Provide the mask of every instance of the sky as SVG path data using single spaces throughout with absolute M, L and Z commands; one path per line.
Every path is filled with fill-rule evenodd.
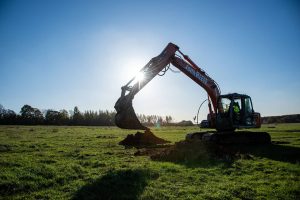
M 194 0 L 181 1 L 161 0 L 129 1 L 103 0 L 59 0 L 25 0 L 0 0 L 0 104 L 18 113 L 23 105 L 28 104 L 39 109 L 72 110 L 76 105 L 81 110 L 114 110 L 114 105 L 121 93 L 121 86 L 125 85 L 151 58 L 157 56 L 169 42 L 173 42 L 219 84 L 222 94 L 234 92 L 249 94 L 252 98 L 254 110 L 266 116 L 300 113 L 300 1 L 279 0 L 211 1 Z M 172 115 L 175 121 L 192 120 L 196 114 L 199 106 L 207 97 L 206 91 L 182 73 L 174 73 L 169 70 L 164 77 L 156 77 L 135 96 L 133 103 L 136 112 L 145 114 Z M 200 111 L 200 119 L 205 119 L 208 110 L 205 105 Z

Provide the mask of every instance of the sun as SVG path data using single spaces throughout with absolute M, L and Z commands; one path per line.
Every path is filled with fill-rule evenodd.
M 136 76 L 135 75 L 132 83 L 133 85 L 137 83 L 139 84 L 139 88 L 140 86 L 140 85 L 143 81 L 145 78 L 145 76 L 143 72 L 141 71 L 137 73 Z
M 141 70 L 147 61 L 146 57 L 144 60 L 143 56 L 129 57 L 129 56 L 124 59 L 122 63 L 125 76 L 129 79 L 133 78 L 133 80 L 132 84 L 139 83 L 143 82 L 146 77 L 145 78 L 145 73 Z
M 137 82 L 142 82 L 143 81 L 145 77 L 143 72 L 138 72 L 138 73 L 135 78 Z

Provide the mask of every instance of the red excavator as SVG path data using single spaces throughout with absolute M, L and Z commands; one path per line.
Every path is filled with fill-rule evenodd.
M 250 96 L 243 94 L 234 93 L 222 95 L 218 84 L 204 71 L 200 68 L 186 55 L 181 52 L 178 46 L 172 43 L 169 43 L 159 56 L 153 58 L 139 71 L 138 75 L 133 78 L 124 86 L 122 88 L 121 96 L 116 103 L 115 106 L 117 113 L 115 117 L 115 122 L 118 127 L 125 129 L 129 129 L 148 130 L 148 128 L 142 125 L 138 119 L 132 106 L 132 101 L 135 95 L 148 83 L 157 75 L 162 76 L 169 69 L 171 64 L 189 77 L 199 85 L 204 88 L 208 95 L 208 101 L 209 113 L 206 120 L 200 124 L 206 124 L 206 128 L 212 128 L 217 130 L 217 135 L 233 133 L 235 129 L 246 128 L 259 128 L 261 125 L 260 113 L 254 112 L 252 101 Z M 262 135 L 256 133 L 255 139 L 266 141 L 264 140 L 270 140 L 270 136 L 265 134 L 262 137 L 267 139 L 258 138 L 258 135 Z

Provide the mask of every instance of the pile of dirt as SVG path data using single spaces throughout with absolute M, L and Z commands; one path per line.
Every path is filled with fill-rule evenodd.
M 184 140 L 186 141 L 181 141 L 174 144 L 174 145 L 164 149 L 156 154 L 149 155 L 152 160 L 165 161 L 176 162 L 187 161 L 191 161 L 204 159 L 208 159 L 210 154 L 211 154 L 211 146 L 200 141 L 188 141 Z
M 132 134 L 127 135 L 127 137 L 119 143 L 120 145 L 138 147 L 149 146 L 160 145 L 170 143 L 170 141 L 165 140 L 154 135 L 150 130 L 146 130 L 144 133 L 140 132 L 138 132 L 135 134 L 134 135 Z
M 193 141 L 185 140 L 176 143 L 165 148 L 161 148 L 140 150 L 135 153 L 136 156 L 144 155 L 148 155 L 153 160 L 159 161 L 178 162 L 198 162 L 212 160 L 220 160 L 231 161 L 242 158 L 245 159 L 252 159 L 251 155 L 245 154 L 240 153 L 238 150 L 227 145 L 223 145 L 215 144 L 198 140 L 199 141 Z

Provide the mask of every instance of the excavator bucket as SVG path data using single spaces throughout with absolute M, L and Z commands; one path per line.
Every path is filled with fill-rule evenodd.
M 117 110 L 117 114 L 115 116 L 115 123 L 119 128 L 128 129 L 147 130 L 148 128 L 142 125 L 138 119 L 134 110 L 132 106 L 132 99 L 127 96 L 121 96 L 118 100 L 115 105 L 115 109 Z

